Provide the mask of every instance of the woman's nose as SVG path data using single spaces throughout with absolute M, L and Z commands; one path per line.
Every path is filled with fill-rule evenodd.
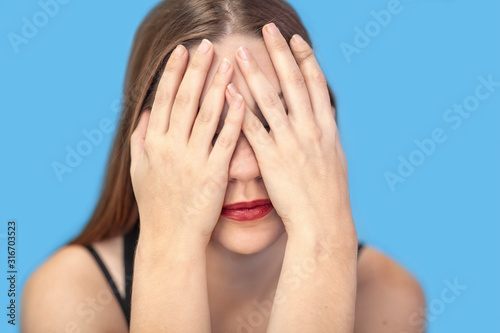
M 229 181 L 232 182 L 236 181 L 245 182 L 250 182 L 261 178 L 260 170 L 258 164 L 255 154 L 250 144 L 242 132 L 241 132 L 238 140 L 232 157 L 229 166 Z

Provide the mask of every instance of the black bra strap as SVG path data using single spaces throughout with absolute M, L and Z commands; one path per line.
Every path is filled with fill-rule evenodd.
M 125 314 L 126 306 L 126 304 L 124 304 L 124 301 L 120 294 L 116 285 L 108 270 L 104 264 L 100 257 L 93 247 L 90 245 L 85 245 L 85 246 L 89 251 L 92 255 L 98 264 L 113 292 L 121 307 Z
M 358 254 L 357 254 L 359 258 L 359 256 L 360 252 L 363 247 L 364 247 L 364 243 L 360 242 L 358 242 Z
M 124 310 L 128 325 L 130 326 L 131 302 L 132 285 L 135 254 L 135 252 L 139 234 L 139 222 L 137 219 L 135 226 L 131 229 L 129 233 L 124 236 L 124 255 L 125 277 L 125 308 Z
M 125 299 L 122 298 L 119 293 L 115 283 L 106 267 L 97 253 L 91 245 L 85 245 L 85 246 L 96 260 L 107 280 L 125 315 L 129 328 L 130 326 L 131 302 L 132 285 L 135 253 L 135 252 L 139 234 L 139 221 L 138 219 L 135 225 L 124 237 L 124 252 L 125 293 Z M 358 258 L 362 248 L 364 247 L 364 243 L 358 242 Z

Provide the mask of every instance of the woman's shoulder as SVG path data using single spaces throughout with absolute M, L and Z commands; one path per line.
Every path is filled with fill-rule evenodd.
M 32 273 L 23 288 L 21 306 L 21 327 L 23 332 L 54 332 L 64 331 L 93 332 L 105 330 L 111 332 L 119 332 L 116 327 L 121 311 L 103 276 L 87 248 L 81 245 L 66 245 L 56 251 Z M 110 320 L 111 317 L 116 316 L 118 320 Z M 112 328 L 109 323 L 115 321 Z
M 368 284 L 373 283 L 377 280 L 387 281 L 396 278 L 402 280 L 415 286 L 419 284 L 414 276 L 399 263 L 371 245 L 364 245 L 359 254 L 358 263 L 358 282 L 362 284 Z
M 425 296 L 422 288 L 416 277 L 395 260 L 371 246 L 364 246 L 360 253 L 358 261 L 358 280 L 356 312 L 356 332 L 382 332 L 395 330 L 411 332 L 421 332 L 425 321 L 425 312 L 421 313 L 425 307 Z
M 78 290 L 92 287 L 92 267 L 92 259 L 87 249 L 81 245 L 65 245 L 57 250 L 40 265 L 31 275 L 27 281 L 24 288 L 24 292 L 33 292 L 39 290 L 38 286 L 59 286 L 53 291 L 52 295 L 68 284 L 73 284 L 85 281 L 88 283 L 82 284 Z

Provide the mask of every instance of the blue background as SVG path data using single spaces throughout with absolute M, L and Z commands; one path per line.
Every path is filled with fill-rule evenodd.
M 337 96 L 341 137 L 348 161 L 351 200 L 359 238 L 396 259 L 417 277 L 425 290 L 432 318 L 428 332 L 500 332 L 500 244 L 500 86 L 455 130 L 443 118 L 445 111 L 474 93 L 480 75 L 500 82 L 500 1 L 401 1 L 398 14 L 393 14 L 390 23 L 373 33 L 370 43 L 347 61 L 339 46 L 344 42 L 354 45 L 356 27 L 362 29 L 374 19 L 370 12 L 388 8 L 388 0 L 319 2 L 290 1 L 300 14 L 314 41 L 320 62 Z M 17 243 L 18 291 L 32 272 L 50 255 L 83 228 L 97 200 L 114 133 L 105 134 L 103 139 L 81 163 L 59 181 L 52 168 L 53 161 L 64 163 L 67 146 L 74 148 L 85 138 L 81 131 L 95 129 L 104 118 L 117 123 L 116 105 L 120 95 L 132 39 L 138 24 L 157 1 L 143 1 L 134 3 L 90 1 L 69 1 L 16 52 L 7 38 L 10 32 L 21 34 L 24 16 L 30 20 L 41 8 L 36 0 L 0 2 L 0 86 L 2 120 L 1 124 L 0 257 L 1 332 L 18 332 L 7 324 L 6 242 L 7 220 L 17 219 Z M 403 183 L 397 183 L 393 192 L 383 176 L 387 171 L 397 173 L 400 155 L 407 159 L 417 147 L 414 141 L 430 138 L 434 128 L 441 128 L 447 137 Z M 441 291 L 455 279 L 467 288 L 450 304 L 441 303 Z

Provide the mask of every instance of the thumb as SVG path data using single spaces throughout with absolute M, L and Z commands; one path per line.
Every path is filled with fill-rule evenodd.
M 131 165 L 130 170 L 132 175 L 139 160 L 143 152 L 143 148 L 150 116 L 150 110 L 146 108 L 142 113 L 136 128 L 132 134 L 130 139 L 131 159 Z

